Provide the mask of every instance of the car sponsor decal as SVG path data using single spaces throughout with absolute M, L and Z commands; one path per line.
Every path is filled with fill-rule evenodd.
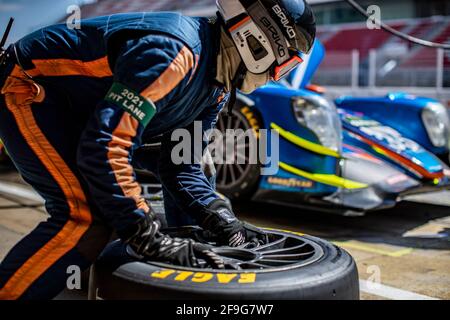
M 402 136 L 398 131 L 388 126 L 384 126 L 377 121 L 369 119 L 365 119 L 361 117 L 354 115 L 345 114 L 344 119 L 347 122 L 351 125 L 357 128 L 367 135 L 372 137 L 381 142 L 387 144 L 390 148 L 398 153 L 408 151 L 418 152 L 423 149 L 415 142 Z
M 395 185 L 406 181 L 408 180 L 408 177 L 406 175 L 402 174 L 398 174 L 390 177 L 386 180 L 387 184 L 391 185 Z
M 431 179 L 444 177 L 443 171 L 437 172 L 430 172 L 426 169 L 420 165 L 409 159 L 400 153 L 394 151 L 389 148 L 384 146 L 381 144 L 371 140 L 356 132 L 352 132 L 357 139 L 365 143 L 373 148 L 377 153 L 381 154 L 394 161 L 398 163 L 410 171 L 422 178 L 423 177 Z
M 115 82 L 106 96 L 105 100 L 112 103 L 117 106 L 123 108 L 127 112 L 131 114 L 142 126 L 146 127 L 156 113 L 156 108 L 153 102 L 143 97 L 139 94 L 131 89 L 119 83 Z
M 358 127 L 367 127 L 380 126 L 380 123 L 374 120 L 362 119 L 358 117 L 354 116 L 346 116 L 345 120 L 346 120 L 352 125 Z
M 342 118 L 346 129 L 357 139 L 372 147 L 373 150 L 399 164 L 420 178 L 429 178 L 427 179 L 442 178 L 444 175 L 441 165 L 434 166 L 430 168 L 425 168 L 418 158 L 410 153 L 419 153 L 426 152 L 420 145 L 413 141 L 404 137 L 395 129 L 382 125 L 376 121 L 364 119 L 363 115 L 346 113 L 341 111 Z M 367 120 L 366 122 L 361 120 Z
M 267 180 L 268 183 L 274 185 L 278 185 L 287 187 L 308 188 L 312 188 L 314 185 L 313 181 L 307 180 L 301 180 L 293 178 L 283 178 L 271 176 L 269 176 Z
M 396 130 L 386 126 L 376 126 L 371 127 L 360 127 L 360 130 L 364 133 L 376 139 L 385 143 L 391 147 L 394 151 L 399 152 L 404 152 L 409 150 L 415 152 L 419 152 L 422 148 L 415 142 L 404 137 Z
M 213 282 L 223 284 L 237 283 L 242 284 L 248 284 L 255 283 L 256 279 L 256 273 L 217 273 L 203 272 L 185 271 L 169 269 L 161 269 L 152 273 L 150 277 L 157 279 L 163 279 L 182 282 L 201 283 L 206 283 Z

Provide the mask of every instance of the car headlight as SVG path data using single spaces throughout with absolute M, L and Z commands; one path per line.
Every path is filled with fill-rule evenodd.
M 430 140 L 435 147 L 443 147 L 447 146 L 450 147 L 450 130 L 449 117 L 445 108 L 442 104 L 434 102 L 429 102 L 422 112 L 422 119 Z
M 342 131 L 341 122 L 336 109 L 334 105 L 321 96 L 312 95 L 305 97 L 297 97 L 293 99 L 293 109 L 295 117 L 300 124 L 308 128 L 316 134 L 319 140 L 322 145 L 337 152 L 341 152 L 342 146 Z

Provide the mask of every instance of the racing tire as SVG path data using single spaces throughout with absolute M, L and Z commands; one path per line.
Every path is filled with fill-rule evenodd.
M 175 299 L 250 300 L 359 300 L 359 287 L 357 267 L 352 257 L 344 250 L 328 242 L 315 237 L 282 231 L 270 231 L 273 240 L 266 249 L 257 249 L 265 257 L 257 263 L 266 264 L 268 268 L 258 269 L 250 266 L 237 270 L 192 269 L 158 263 L 137 261 L 129 256 L 125 245 L 117 241 L 110 244 L 92 268 L 91 272 L 90 295 L 91 299 L 119 300 Z M 231 250 L 225 256 L 239 257 L 244 262 L 245 250 L 228 248 L 223 250 Z M 284 237 L 284 245 L 275 250 L 277 244 Z M 314 252 L 311 256 L 311 248 Z M 236 250 L 233 254 L 229 253 Z
M 261 169 L 260 164 L 252 164 L 246 163 L 242 165 L 237 163 L 230 164 L 216 164 L 216 180 L 217 190 L 232 200 L 237 200 L 246 199 L 256 191 L 259 182 Z M 232 117 L 229 117 L 226 110 L 220 113 L 216 128 L 224 134 L 226 129 L 233 129 L 252 130 L 257 137 L 260 128 L 262 128 L 262 122 L 258 114 L 254 109 L 238 99 L 232 111 Z M 237 153 L 242 152 L 248 155 L 248 148 L 237 149 Z

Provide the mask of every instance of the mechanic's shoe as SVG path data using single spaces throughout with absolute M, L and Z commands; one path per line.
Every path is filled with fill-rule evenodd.
M 206 216 L 201 225 L 205 229 L 212 233 L 212 237 L 218 245 L 224 245 L 234 247 L 244 246 L 248 248 L 256 247 L 268 243 L 269 241 L 268 235 L 260 229 L 250 224 L 237 220 L 228 203 L 220 199 L 214 201 L 206 208 L 204 213 Z
M 160 232 L 160 224 L 151 214 L 140 221 L 135 227 L 136 232 L 131 236 L 126 238 L 125 243 L 128 244 L 129 248 L 136 257 L 147 260 L 174 264 L 175 265 L 193 268 L 205 268 L 224 269 L 225 265 L 221 257 L 214 253 L 211 246 L 199 243 L 191 239 L 187 239 L 173 238 Z M 206 264 L 200 262 L 201 258 Z

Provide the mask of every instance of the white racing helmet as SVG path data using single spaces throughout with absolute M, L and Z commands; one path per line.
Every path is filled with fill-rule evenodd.
M 260 74 L 270 71 L 271 77 L 277 81 L 285 76 L 302 62 L 301 54 L 306 54 L 311 50 L 315 36 L 315 21 L 314 16 L 308 4 L 303 0 L 216 0 L 220 16 L 223 20 L 226 28 L 230 34 L 248 71 L 255 74 Z

